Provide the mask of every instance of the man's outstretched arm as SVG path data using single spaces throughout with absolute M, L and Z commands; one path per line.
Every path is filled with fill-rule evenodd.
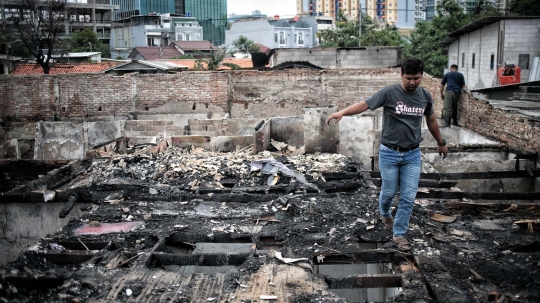
M 435 116 L 435 114 L 432 114 L 426 117 L 426 123 L 429 130 L 432 135 L 437 142 L 438 144 L 443 142 L 443 138 L 440 132 L 439 126 Z M 448 152 L 448 148 L 446 146 L 442 146 L 438 145 L 438 149 L 439 155 L 443 155 L 443 158 L 446 158 Z
M 337 119 L 334 123 L 334 125 L 338 123 L 342 118 L 343 116 L 347 116 L 359 114 L 365 111 L 369 108 L 366 102 L 364 101 L 360 101 L 362 102 L 356 103 L 338 112 L 332 114 L 327 118 L 326 122 L 329 126 L 329 124 L 332 119 Z

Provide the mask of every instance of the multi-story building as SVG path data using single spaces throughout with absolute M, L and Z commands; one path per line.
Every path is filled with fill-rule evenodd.
M 374 20 L 380 22 L 385 22 L 386 24 L 395 25 L 398 19 L 398 0 L 366 0 L 366 12 L 368 16 L 369 16 Z
M 364 0 L 297 0 L 297 15 L 322 16 L 329 16 L 335 19 L 339 16 L 338 12 L 341 11 L 347 16 L 354 19 L 358 19 L 360 9 L 361 9 L 360 1 Z
M 227 0 L 172 0 L 177 3 L 181 2 L 181 4 L 177 4 L 178 7 L 182 6 L 184 9 L 183 15 L 195 17 L 204 30 L 204 40 L 209 40 L 215 45 L 221 45 L 225 43 L 225 30 L 227 27 Z
M 415 20 L 417 21 L 421 21 L 426 20 L 425 4 L 425 0 L 415 0 Z
M 121 57 L 126 57 L 134 47 L 151 46 L 167 46 L 174 41 L 199 41 L 203 40 L 203 29 L 194 17 L 185 17 L 181 15 L 169 14 L 153 14 L 146 16 L 133 16 L 125 19 L 114 21 L 111 31 L 111 38 L 110 45 L 112 58 Z
M 195 17 L 204 30 L 205 40 L 208 40 L 217 45 L 223 44 L 225 40 L 224 33 L 227 23 L 227 0 L 139 0 L 135 1 L 131 0 L 112 0 L 114 4 L 120 5 L 120 10 L 115 11 L 116 20 L 121 20 L 132 16 L 156 14 L 168 14 L 184 15 L 187 17 Z
M 397 3 L 398 4 L 397 9 L 397 20 L 393 21 L 395 26 L 401 29 L 413 29 L 417 20 L 417 5 L 418 7 L 417 1 L 421 0 L 402 0 Z M 389 23 L 393 22 L 389 20 L 388 23 Z
M 115 20 L 120 20 L 128 18 L 132 16 L 144 16 L 152 14 L 160 14 L 175 13 L 175 4 L 174 0 L 139 0 L 135 1 L 131 0 L 112 0 L 114 5 L 119 5 L 120 9 L 115 12 Z
M 307 48 L 314 47 L 316 42 L 316 30 L 314 30 L 313 25 L 316 24 L 316 20 L 307 21 L 302 18 L 296 18 L 289 20 L 279 19 L 278 15 L 275 19 L 270 20 L 262 18 L 247 20 L 249 19 L 238 20 L 232 24 L 230 30 L 226 30 L 226 43 L 230 47 L 237 38 L 243 36 L 255 42 L 270 48 Z M 309 19 L 324 18 L 320 17 L 311 16 L 305 18 Z M 325 24 L 323 28 L 327 28 Z
M 85 28 L 89 28 L 93 30 L 102 43 L 109 44 L 111 25 L 114 13 L 114 12 L 121 8 L 110 1 L 112 0 L 102 0 L 98 1 L 75 1 L 77 2 L 68 1 L 67 4 L 68 14 L 70 17 L 65 23 L 65 31 L 57 35 L 61 38 L 68 38 L 72 36 L 73 32 Z M 2 9 L 0 9 L 0 20 L 9 20 L 15 13 L 15 16 L 21 3 L 20 1 L 2 1 Z

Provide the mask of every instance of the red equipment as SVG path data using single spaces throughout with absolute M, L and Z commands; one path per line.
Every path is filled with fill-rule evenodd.
M 499 68 L 498 69 L 497 76 L 498 74 L 499 85 L 507 85 L 511 84 L 520 83 L 521 77 L 521 72 L 520 67 L 517 67 L 513 64 L 506 65 L 506 63 L 503 67 Z

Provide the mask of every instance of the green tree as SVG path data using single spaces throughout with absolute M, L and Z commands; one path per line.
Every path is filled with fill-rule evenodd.
M 474 8 L 475 9 L 470 12 L 469 12 L 471 16 L 474 20 L 485 17 L 492 16 L 502 16 L 503 12 L 499 11 L 499 10 L 494 2 L 487 0 L 477 0 Z
M 536 16 L 539 14 L 540 10 L 540 1 L 536 0 L 511 0 L 509 6 L 509 12 L 514 15 L 531 16 Z
M 67 6 L 67 0 L 16 0 L 14 2 L 16 9 L 15 16 L 13 20 L 16 31 L 17 40 L 21 41 L 43 69 L 44 74 L 48 74 L 50 69 L 49 63 L 54 52 L 56 51 L 59 40 L 58 34 L 64 31 L 65 23 L 69 20 L 69 16 Z
M 227 53 L 225 49 L 218 49 L 214 50 L 210 45 L 210 54 L 209 56 L 199 50 L 195 50 L 193 51 L 200 55 L 204 58 L 196 59 L 194 67 L 197 70 L 205 70 L 203 63 L 206 63 L 206 70 L 216 70 L 222 65 L 230 67 L 232 69 L 241 69 L 241 67 L 235 64 L 231 63 L 222 63 Z
M 260 50 L 259 46 L 254 43 L 255 42 L 242 35 L 240 37 L 232 42 L 233 46 L 235 47 L 237 51 L 245 55 L 247 58 L 249 54 L 254 53 L 260 52 Z
M 327 29 L 319 31 L 318 36 L 322 39 L 321 46 L 326 47 L 353 47 L 361 45 L 362 46 L 399 46 L 404 44 L 404 40 L 399 33 L 393 27 L 389 27 L 380 29 L 377 23 L 366 14 L 362 12 L 361 31 L 361 36 L 358 20 L 348 20 L 340 10 L 335 29 Z
M 101 52 L 102 56 L 106 58 L 110 58 L 110 51 L 109 44 L 103 44 L 98 38 L 95 32 L 88 28 L 84 28 L 84 29 L 73 32 L 71 39 L 72 52 L 91 52 L 89 51 L 97 52 Z
M 417 22 L 414 29 L 411 33 L 410 38 L 410 42 L 405 48 L 403 53 L 405 57 L 414 57 L 422 59 L 425 64 L 425 71 L 430 74 L 436 77 L 443 77 L 443 69 L 447 64 L 447 54 L 441 49 L 435 49 L 434 46 L 445 39 L 450 32 L 454 31 L 469 22 L 469 18 L 455 1 L 451 0 L 443 0 L 437 7 L 437 12 L 432 21 L 425 21 Z

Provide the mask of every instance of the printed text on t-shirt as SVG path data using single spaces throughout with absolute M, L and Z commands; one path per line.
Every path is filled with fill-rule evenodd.
M 419 116 L 423 115 L 425 108 L 417 107 L 410 107 L 404 104 L 403 102 L 399 101 L 397 104 L 395 111 L 396 114 L 411 115 L 415 115 Z

